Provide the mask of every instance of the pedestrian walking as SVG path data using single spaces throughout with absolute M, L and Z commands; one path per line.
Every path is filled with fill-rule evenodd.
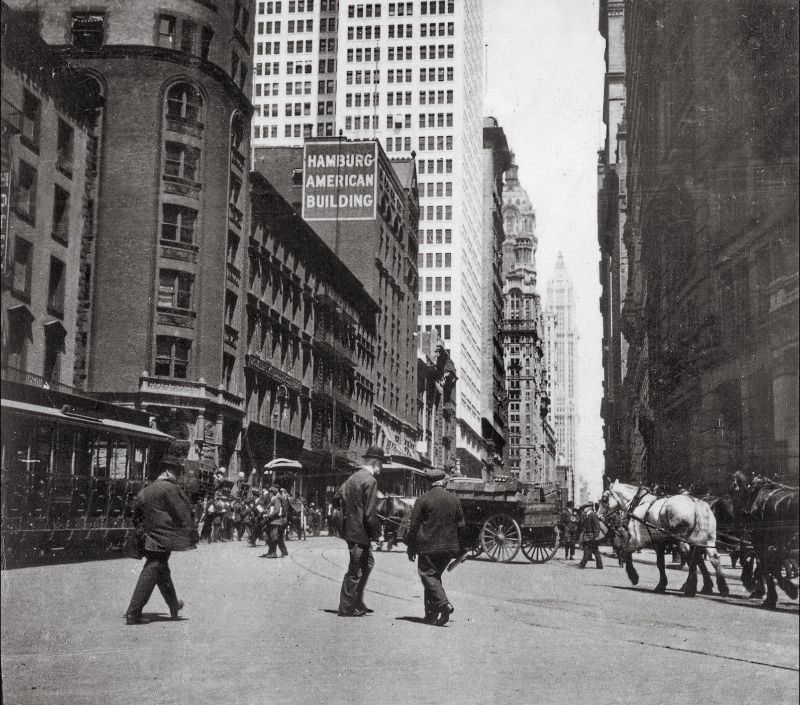
M 168 562 L 172 552 L 196 547 L 199 538 L 196 529 L 191 502 L 177 484 L 176 473 L 181 467 L 178 461 L 168 458 L 161 462 L 163 471 L 156 480 L 142 489 L 134 501 L 133 518 L 139 540 L 139 551 L 145 562 L 139 577 L 126 613 L 126 624 L 131 625 L 143 623 L 142 612 L 157 585 L 169 609 L 171 618 L 176 620 L 185 603 L 177 597 Z
M 575 545 L 579 530 L 579 517 L 575 514 L 573 502 L 569 501 L 564 511 L 562 512 L 559 523 L 559 527 L 562 537 L 562 542 L 564 549 L 564 559 L 569 560 L 574 560 Z
M 579 568 L 585 568 L 589 560 L 594 556 L 597 569 L 603 569 L 602 557 L 599 551 L 599 543 L 605 535 L 603 525 L 596 513 L 598 506 L 595 504 L 594 508 L 590 507 L 587 510 L 583 522 L 583 540 L 584 554 L 579 564 Z
M 371 542 L 380 536 L 380 522 L 376 511 L 378 490 L 376 477 L 380 472 L 386 455 L 379 446 L 371 446 L 363 456 L 365 464 L 345 481 L 340 490 L 342 509 L 342 536 L 347 542 L 349 554 L 349 565 L 341 586 L 338 614 L 344 617 L 360 617 L 372 611 L 364 604 L 363 596 L 369 575 L 374 565 Z
M 268 558 L 278 558 L 278 549 L 282 558 L 288 555 L 284 540 L 284 534 L 287 523 L 283 500 L 280 496 L 279 488 L 275 486 L 271 486 L 268 491 L 270 496 L 270 501 L 266 513 L 268 552 L 261 557 Z
M 464 514 L 459 499 L 444 488 L 445 481 L 434 482 L 431 489 L 416 501 L 411 514 L 410 525 L 406 539 L 409 560 L 417 559 L 417 569 L 424 591 L 425 621 L 442 626 L 447 623 L 454 609 L 447 596 L 442 583 L 442 576 L 450 561 L 460 554 L 462 533 L 465 526 Z

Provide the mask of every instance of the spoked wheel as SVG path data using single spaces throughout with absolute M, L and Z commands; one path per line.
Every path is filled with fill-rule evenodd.
M 518 554 L 522 541 L 522 534 L 518 522 L 506 515 L 499 514 L 491 517 L 483 524 L 480 536 L 480 544 L 489 559 L 493 561 L 510 562 Z
M 547 527 L 542 529 L 538 529 L 524 537 L 522 541 L 522 551 L 526 558 L 533 563 L 543 563 L 551 559 L 556 553 L 559 545 L 560 533 L 557 527 Z

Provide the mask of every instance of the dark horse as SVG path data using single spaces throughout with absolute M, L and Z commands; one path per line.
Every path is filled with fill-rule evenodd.
M 389 551 L 398 543 L 404 539 L 410 519 L 411 512 L 413 508 L 414 498 L 409 498 L 390 495 L 385 495 L 379 498 L 376 510 L 381 522 L 382 530 L 382 537 L 378 542 L 378 550 L 382 550 L 384 542 Z
M 798 598 L 798 588 L 790 580 L 797 575 L 798 547 L 798 490 L 778 483 L 765 477 L 757 475 L 749 482 L 743 472 L 736 472 L 731 487 L 736 515 L 750 532 L 754 553 L 743 562 L 742 582 L 748 590 L 758 589 L 762 580 L 766 583 L 767 594 L 763 605 L 768 608 L 775 608 L 777 604 L 776 584 L 792 599 Z

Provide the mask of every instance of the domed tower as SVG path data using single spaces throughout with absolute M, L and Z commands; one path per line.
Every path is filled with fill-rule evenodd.
M 243 390 L 237 389 L 238 369 L 243 360 L 244 298 L 240 276 L 247 247 L 250 100 L 253 0 L 139 0 L 135 2 L 62 0 L 40 0 L 36 2 L 42 39 L 85 73 L 84 83 L 74 88 L 101 93 L 103 108 L 94 118 L 92 169 L 97 187 L 85 197 L 93 201 L 94 229 L 85 240 L 83 270 L 87 292 L 87 388 L 109 399 L 149 410 L 163 429 L 180 438 L 186 457 L 228 467 L 230 474 L 238 472 L 236 453 L 243 409 Z M 9 4 L 29 10 L 27 0 L 10 0 Z
M 504 248 L 504 269 L 506 274 L 518 269 L 525 269 L 533 279 L 535 286 L 536 274 L 535 256 L 538 243 L 535 233 L 536 221 L 535 211 L 527 193 L 520 184 L 518 174 L 518 167 L 512 155 L 512 165 L 506 173 L 503 195 L 503 206 L 504 228 L 506 238 Z

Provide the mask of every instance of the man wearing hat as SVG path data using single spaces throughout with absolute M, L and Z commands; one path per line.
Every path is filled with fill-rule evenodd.
M 408 556 L 411 561 L 418 557 L 418 572 L 424 589 L 425 621 L 442 626 L 447 623 L 454 609 L 445 592 L 442 583 L 442 575 L 452 559 L 459 555 L 461 548 L 461 533 L 465 526 L 465 519 L 459 498 L 445 489 L 446 480 L 433 482 L 432 488 L 415 502 L 406 539 Z
M 288 554 L 284 540 L 284 535 L 287 523 L 284 505 L 277 486 L 271 486 L 269 489 L 270 500 L 266 513 L 267 530 L 268 552 L 261 557 L 270 558 L 278 558 L 277 549 L 281 551 L 281 557 L 286 557 Z
M 363 456 L 365 462 L 362 467 L 348 478 L 340 489 L 343 521 L 342 536 L 347 542 L 350 556 L 349 565 L 341 586 L 338 614 L 344 617 L 360 617 L 372 611 L 364 605 L 363 596 L 366 584 L 374 563 L 370 542 L 380 537 L 380 522 L 376 511 L 378 490 L 376 477 L 380 472 L 386 455 L 379 446 L 371 446 Z
M 184 604 L 177 596 L 171 577 L 168 561 L 172 551 L 196 547 L 198 539 L 191 503 L 177 483 L 176 474 L 181 469 L 180 460 L 168 457 L 161 464 L 163 471 L 153 482 L 142 489 L 135 499 L 133 511 L 134 522 L 143 540 L 141 547 L 145 562 L 126 613 L 126 624 L 131 625 L 142 623 L 142 610 L 149 600 L 154 588 L 158 587 L 169 609 L 172 619 L 176 619 Z

